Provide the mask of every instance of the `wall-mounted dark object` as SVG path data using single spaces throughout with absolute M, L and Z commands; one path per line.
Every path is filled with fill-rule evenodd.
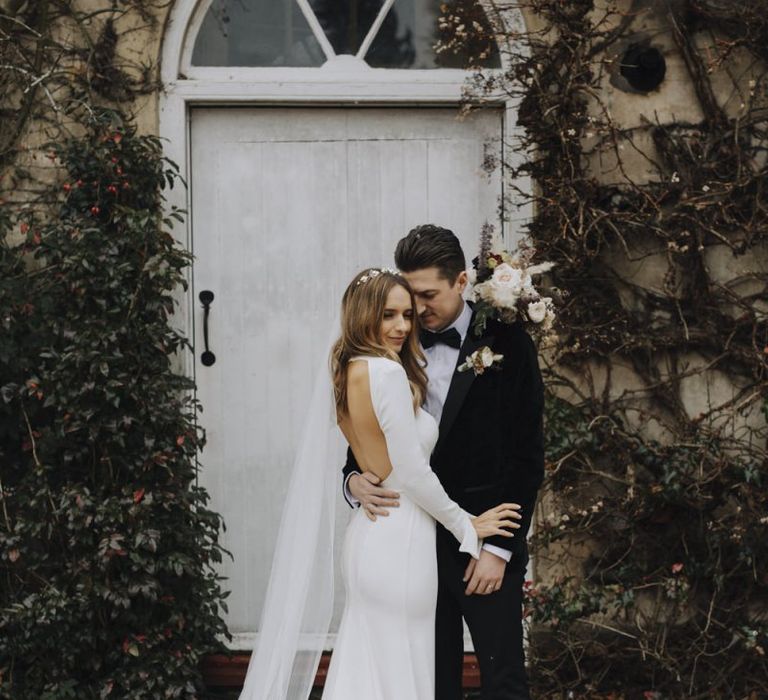
M 664 57 L 658 49 L 649 46 L 645 43 L 634 43 L 629 45 L 620 60 L 620 74 L 634 90 L 641 92 L 648 92 L 657 88 L 664 79 L 666 71 L 666 63 Z
M 216 360 L 214 353 L 209 350 L 208 325 L 208 318 L 210 310 L 210 306 L 214 298 L 213 292 L 209 290 L 202 290 L 199 295 L 199 299 L 203 305 L 204 309 L 204 322 L 203 326 L 205 351 L 201 354 L 201 361 L 204 366 L 210 366 L 214 364 Z

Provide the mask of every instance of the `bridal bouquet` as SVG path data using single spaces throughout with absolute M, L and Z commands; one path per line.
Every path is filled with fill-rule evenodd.
M 495 319 L 510 324 L 519 321 L 524 323 L 528 332 L 540 339 L 551 332 L 555 318 L 553 299 L 540 293 L 533 284 L 533 277 L 553 268 L 553 262 L 531 263 L 535 250 L 523 243 L 514 254 L 502 249 L 498 241 L 494 239 L 492 225 L 485 223 L 481 231 L 480 242 L 480 254 L 473 261 L 473 269 L 469 270 L 472 297 L 475 303 L 475 317 L 474 326 L 477 334 L 482 334 L 489 319 Z

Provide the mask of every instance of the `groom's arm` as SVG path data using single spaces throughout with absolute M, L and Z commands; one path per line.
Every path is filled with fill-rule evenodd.
M 356 474 L 360 475 L 362 472 L 358 465 L 351 448 L 348 447 L 347 452 L 347 460 L 342 470 L 343 476 L 343 494 L 350 507 L 356 508 L 360 506 L 360 501 L 352 495 L 349 489 L 349 482 L 351 477 Z
M 368 518 L 375 521 L 377 515 L 388 516 L 387 508 L 399 506 L 399 493 L 379 486 L 380 479 L 371 472 L 363 474 L 350 447 L 347 451 L 347 461 L 343 468 L 343 494 L 349 505 L 354 508 L 363 506 Z
M 488 537 L 483 542 L 514 552 L 523 550 L 526 536 L 530 526 L 538 492 L 544 476 L 543 414 L 544 400 L 543 382 L 539 368 L 536 346 L 526 332 L 520 326 L 510 328 L 510 344 L 508 350 L 514 362 L 506 363 L 500 378 L 507 384 L 503 393 L 506 399 L 500 418 L 509 428 L 510 441 L 505 448 L 509 476 L 502 501 L 520 503 L 522 518 L 513 540 L 499 536 Z

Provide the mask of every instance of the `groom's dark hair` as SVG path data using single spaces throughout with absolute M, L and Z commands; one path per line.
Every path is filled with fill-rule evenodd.
M 451 230 L 432 224 L 424 224 L 414 228 L 403 238 L 397 244 L 394 255 L 396 267 L 403 272 L 410 272 L 421 269 L 432 267 L 438 268 L 439 275 L 453 285 L 460 273 L 466 269 L 465 257 L 458 238 Z

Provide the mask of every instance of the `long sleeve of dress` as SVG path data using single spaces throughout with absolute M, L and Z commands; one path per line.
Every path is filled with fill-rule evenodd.
M 373 408 L 385 437 L 389 458 L 401 490 L 451 532 L 460 543 L 460 551 L 466 552 L 475 558 L 479 557 L 481 543 L 471 522 L 470 515 L 449 498 L 422 451 L 417 430 L 410 386 L 404 368 L 396 362 L 383 358 L 376 358 L 368 363 L 370 388 Z

